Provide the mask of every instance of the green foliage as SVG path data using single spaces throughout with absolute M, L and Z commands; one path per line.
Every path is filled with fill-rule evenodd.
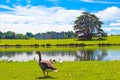
M 10 31 L 4 32 L 4 33 L 0 31 L 0 39 L 28 39 L 32 38 L 37 39 L 62 39 L 67 38 L 65 39 L 72 38 L 74 37 L 74 33 L 72 31 L 64 32 L 55 32 L 51 31 L 53 32 L 39 33 L 35 34 L 35 35 L 30 32 L 28 32 L 24 35 L 19 33 L 17 33 Z
M 0 79 L 3 80 L 68 80 L 66 79 L 73 80 L 119 80 L 120 78 L 120 61 L 81 61 L 67 62 L 63 62 L 63 64 L 61 65 L 58 63 L 55 64 L 56 68 L 57 66 L 58 71 L 57 73 L 53 72 L 51 72 L 49 73 L 50 77 L 46 78 L 43 78 L 43 74 L 37 62 L 36 61 L 22 62 L 9 62 L 9 63 L 5 61 L 1 61 L 0 64 Z
M 85 40 L 90 40 L 94 37 L 92 36 L 96 36 L 99 38 L 97 39 L 102 39 L 102 37 L 106 35 L 104 31 L 101 29 L 103 22 L 98 19 L 100 18 L 96 18 L 98 17 L 93 14 L 87 12 L 83 12 L 81 16 L 80 14 L 79 18 L 78 16 L 77 19 L 74 23 L 74 28 L 76 35 L 77 38 Z
M 29 38 L 27 39 L 32 38 L 35 36 L 30 32 L 27 32 L 25 36 L 27 37 L 25 38 Z
M 4 38 L 7 39 L 15 39 L 15 33 L 10 31 L 9 31 L 5 33 L 4 34 Z
M 10 31 L 4 32 L 4 33 L 0 31 L 0 39 L 27 39 L 27 36 L 22 34 L 20 34 Z

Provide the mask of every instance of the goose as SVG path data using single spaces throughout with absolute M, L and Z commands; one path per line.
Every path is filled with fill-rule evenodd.
M 57 72 L 57 69 L 52 65 L 51 61 L 47 60 L 42 60 L 41 56 L 41 52 L 39 51 L 34 52 L 37 54 L 38 54 L 39 58 L 39 65 L 43 72 L 44 77 L 48 77 L 48 73 L 49 71 L 53 71 Z

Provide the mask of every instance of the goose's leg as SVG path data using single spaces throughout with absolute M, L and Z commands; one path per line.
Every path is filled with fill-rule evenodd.
M 47 73 L 47 78 L 48 76 L 48 71 Z
M 45 71 L 43 71 L 43 74 L 45 78 Z

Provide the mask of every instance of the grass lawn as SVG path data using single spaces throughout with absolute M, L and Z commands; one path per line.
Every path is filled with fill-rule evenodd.
M 7 39 L 9 40 L 5 39 L 0 40 L 0 45 L 7 45 L 5 44 L 10 45 L 35 45 L 36 44 L 41 45 L 52 44 L 50 45 L 63 44 L 87 44 L 85 45 L 94 44 L 120 44 L 120 36 L 109 36 L 105 39 L 107 40 L 98 40 L 84 41 L 79 41 L 72 39 L 54 39 L 40 40 L 31 39 L 29 40 L 21 40 L 17 39 L 19 40 L 15 39 Z
M 55 64 L 56 68 L 57 66 L 58 72 L 54 73 L 56 72 L 50 72 L 49 75 L 51 77 L 46 78 L 43 78 L 43 75 L 41 69 L 39 67 L 37 62 L 36 61 L 22 62 L 12 62 L 8 63 L 4 61 L 0 61 L 0 80 L 120 80 L 120 61 L 83 61 L 67 62 L 63 62 L 63 64 L 61 65 L 58 63 Z

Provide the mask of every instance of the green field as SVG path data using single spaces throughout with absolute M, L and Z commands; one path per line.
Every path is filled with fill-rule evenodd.
M 0 45 L 37 45 L 35 44 L 40 45 L 45 45 L 49 44 L 55 46 L 53 45 L 62 44 L 82 44 L 89 45 L 94 44 L 92 45 L 105 44 L 120 44 L 120 36 L 109 36 L 104 40 L 94 40 L 96 39 L 89 41 L 78 41 L 74 39 L 54 39 L 40 40 L 31 39 L 27 40 L 12 39 L 1 39 L 0 41 Z
M 102 61 L 104 62 L 100 61 L 83 61 L 67 62 L 63 62 L 63 64 L 61 65 L 58 63 L 55 64 L 56 68 L 57 66 L 58 72 L 54 73 L 56 72 L 51 72 L 49 73 L 49 77 L 47 78 L 43 78 L 43 75 L 41 69 L 39 67 L 37 62 L 36 61 L 22 62 L 10 62 L 10 63 L 3 61 L 1 61 L 0 64 L 0 79 L 3 80 L 119 80 L 120 78 L 120 61 Z
M 107 49 L 111 50 L 109 49 L 114 50 L 120 50 L 120 47 L 118 46 L 102 46 L 100 47 L 96 46 L 92 46 L 78 47 L 56 47 L 54 46 L 49 48 L 43 47 L 37 47 L 39 48 L 31 47 L 20 47 L 22 48 L 10 47 L 6 48 L 4 47 L 0 48 L 0 52 L 4 52 L 2 53 L 7 52 L 31 52 L 39 50 L 40 51 L 45 52 L 43 51 L 47 52 L 48 50 L 48 52 L 59 51 L 66 51 L 66 52 L 80 50 L 95 50 L 101 48 L 99 49 L 109 50 Z

